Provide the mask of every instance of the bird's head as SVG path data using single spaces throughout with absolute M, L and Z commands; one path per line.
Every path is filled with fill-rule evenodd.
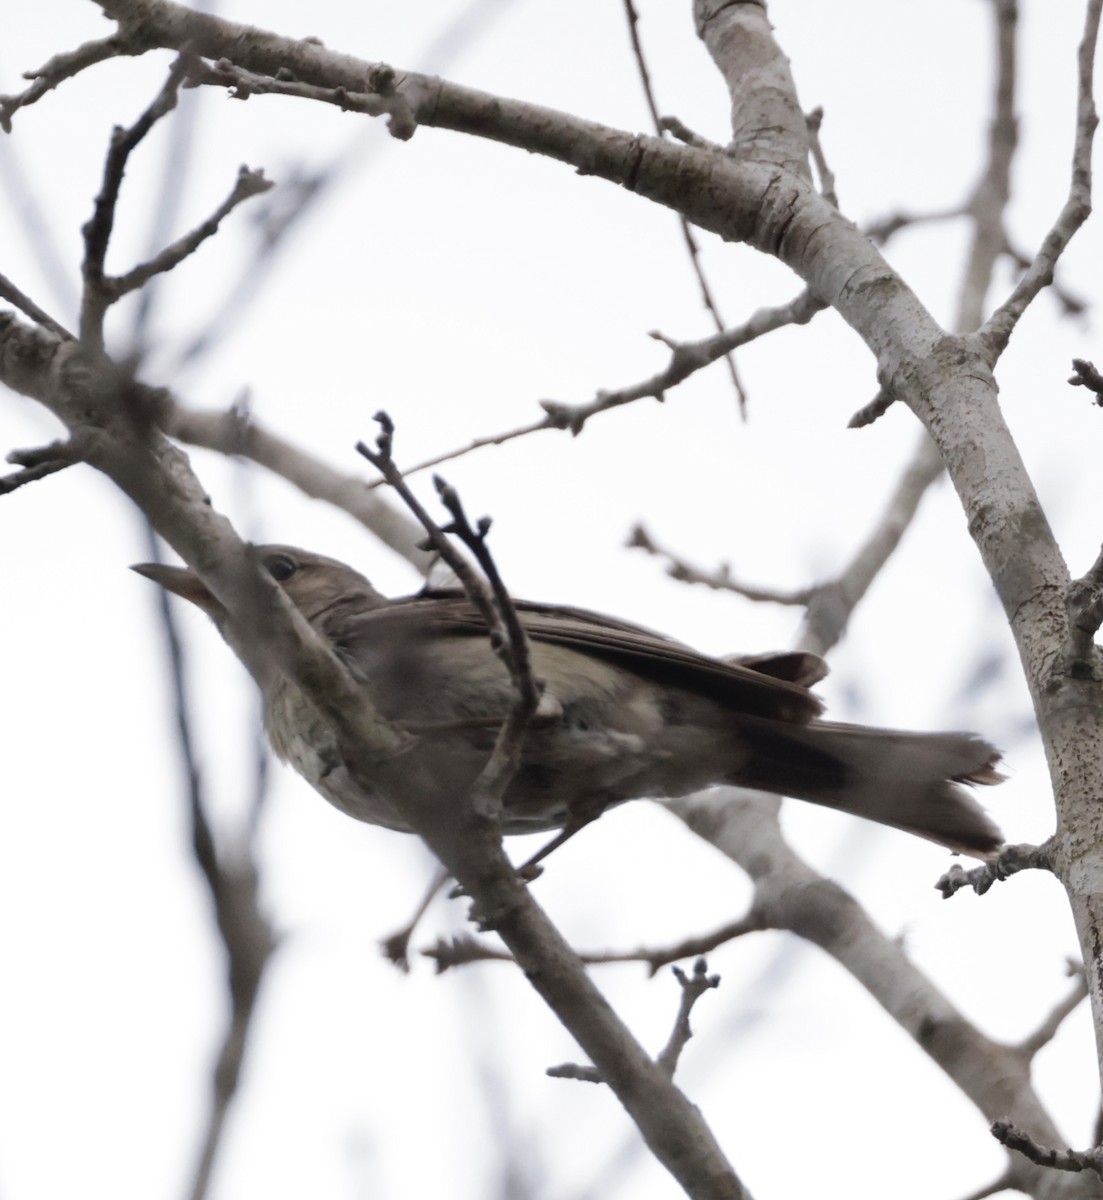
M 272 544 L 248 547 L 248 553 L 282 588 L 290 600 L 308 621 L 315 622 L 330 613 L 335 607 L 354 604 L 361 608 L 381 606 L 387 601 L 360 573 L 340 561 L 287 545 Z M 226 609 L 196 573 L 186 568 L 146 563 L 135 565 L 132 569 L 199 607 L 221 625 Z

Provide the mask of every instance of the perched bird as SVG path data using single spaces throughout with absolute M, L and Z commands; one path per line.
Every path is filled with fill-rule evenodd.
M 999 830 L 962 784 L 997 784 L 999 752 L 979 737 L 969 733 L 911 733 L 821 721 L 822 704 L 807 688 L 827 671 L 822 661 L 812 654 L 786 653 L 720 661 L 636 625 L 573 608 L 516 602 L 530 641 L 533 672 L 551 703 L 552 718 L 532 724 L 525 735 L 521 767 L 505 792 L 502 828 L 508 834 L 577 827 L 611 806 L 633 798 L 681 796 L 714 783 L 734 784 L 811 801 L 905 830 L 954 849 L 987 858 L 1003 844 Z M 381 715 L 416 738 L 413 750 L 462 787 L 474 781 L 488 757 L 513 693 L 507 671 L 490 646 L 484 620 L 462 592 L 430 592 L 392 601 L 378 593 L 362 575 L 339 561 L 288 546 L 255 547 L 259 560 L 310 624 L 329 642 Z M 275 751 L 327 799 L 353 817 L 401 831 L 410 827 L 383 795 L 366 791 L 343 770 L 335 737 L 295 685 L 279 676 L 265 689 L 265 727 Z M 196 574 L 180 568 L 145 563 L 134 569 L 196 604 L 221 625 L 226 612 Z

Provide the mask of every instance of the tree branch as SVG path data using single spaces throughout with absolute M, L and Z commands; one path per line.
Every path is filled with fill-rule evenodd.
M 633 0 L 624 0 L 624 4 L 632 46 L 647 104 L 655 132 L 661 136 L 666 130 L 663 119 L 660 115 L 644 53 L 638 27 L 639 19 Z M 700 260 L 699 244 L 684 216 L 679 216 L 679 222 L 692 269 L 697 279 L 704 305 L 712 318 L 717 333 L 723 333 L 725 324 Z M 723 356 L 742 412 L 746 416 L 747 397 L 731 352 Z
M 1056 264 L 1069 242 L 1090 214 L 1092 185 L 1091 158 L 1094 136 L 1098 121 L 1094 100 L 1093 69 L 1103 0 L 1088 0 L 1085 9 L 1085 23 L 1078 51 L 1078 84 L 1075 140 L 1069 191 L 1065 204 L 1026 272 L 1011 294 L 980 331 L 981 343 L 988 362 L 993 365 L 1003 352 L 1018 321 L 1041 290 L 1052 283 Z
M 87 456 L 146 512 L 157 529 L 199 574 L 230 615 L 226 633 L 233 647 L 259 681 L 277 669 L 300 688 L 336 734 L 342 759 L 355 785 L 379 791 L 392 800 L 475 902 L 475 917 L 499 933 L 526 975 L 593 1062 L 632 1117 L 653 1153 L 690 1195 L 701 1200 L 736 1200 L 748 1195 L 698 1112 L 638 1045 L 588 977 L 581 963 L 517 878 L 492 826 L 448 780 L 438 778 L 422 759 L 404 754 L 409 740 L 379 719 L 337 657 L 287 601 L 281 590 L 242 549 L 226 520 L 214 512 L 183 457 L 148 424 L 138 430 L 131 416 L 135 399 L 125 393 L 126 376 L 97 369 L 74 370 L 80 349 L 68 343 L 45 345 L 46 335 L 0 313 L 0 381 L 39 400 L 72 427 L 95 421 L 96 434 Z
M 773 929 L 786 929 L 821 947 L 853 976 L 990 1121 L 1007 1117 L 1051 1145 L 1058 1141 L 1058 1133 L 1031 1085 L 1029 1062 L 1014 1048 L 995 1043 L 968 1022 L 908 959 L 900 943 L 877 928 L 858 903 L 837 884 L 819 875 L 787 845 L 778 826 L 776 798 L 725 787 L 667 803 L 668 807 L 747 873 L 756 888 L 752 906 Z M 1017 1187 L 1035 1196 L 1052 1197 L 1052 1183 L 1043 1169 L 1023 1166 L 1016 1170 Z
M 23 78 L 33 81 L 30 87 L 16 95 L 0 96 L 0 128 L 6 133 L 12 133 L 11 117 L 21 108 L 32 104 L 66 80 L 86 69 L 110 58 L 138 54 L 145 52 L 131 42 L 125 26 L 121 24 L 118 33 L 104 39 L 86 42 L 74 50 L 57 54 L 41 67 L 24 73 Z
M 174 63 L 164 84 L 152 103 L 129 129 L 115 127 L 105 163 L 101 188 L 95 200 L 93 215 L 83 228 L 85 250 L 82 271 L 84 284 L 80 317 L 80 339 L 90 348 L 102 352 L 104 347 L 103 324 L 106 311 L 115 298 L 106 283 L 104 266 L 106 253 L 113 229 L 116 206 L 128 158 L 157 122 L 175 107 L 178 91 L 186 72 L 187 58 L 182 53 Z

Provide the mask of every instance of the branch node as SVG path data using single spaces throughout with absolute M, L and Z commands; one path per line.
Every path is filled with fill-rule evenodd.
M 1007 879 L 1021 871 L 1029 869 L 1053 870 L 1049 843 L 1038 846 L 1024 843 L 1005 846 L 996 858 L 968 871 L 956 863 L 934 885 L 946 900 L 964 888 L 971 888 L 979 895 L 983 895 L 996 883 Z
M 1069 1149 L 1062 1151 L 1040 1145 L 1025 1131 L 1006 1120 L 996 1120 L 990 1127 L 991 1134 L 1009 1150 L 1016 1150 L 1037 1165 L 1075 1173 L 1090 1169 L 1103 1180 L 1103 1148 L 1097 1147 L 1087 1151 L 1076 1151 Z

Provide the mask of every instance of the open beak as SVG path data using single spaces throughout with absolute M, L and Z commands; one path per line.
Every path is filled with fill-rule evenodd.
M 132 570 L 158 584 L 167 590 L 193 603 L 213 618 L 217 619 L 223 612 L 223 607 L 198 576 L 188 569 L 160 564 L 144 563 L 131 566 Z

